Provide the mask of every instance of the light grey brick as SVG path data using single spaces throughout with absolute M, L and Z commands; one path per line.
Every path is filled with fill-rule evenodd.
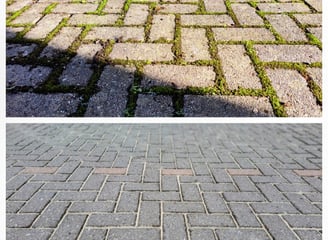
M 51 229 L 38 229 L 24 228 L 20 228 L 18 229 L 7 229 L 6 232 L 6 239 L 9 240 L 14 240 L 18 239 L 23 238 L 26 240 L 45 240 L 49 239 L 50 235 L 51 235 L 52 231 Z
M 7 214 L 6 217 L 6 226 L 9 228 L 26 228 L 31 226 L 32 222 L 36 219 L 37 215 L 38 214 L 33 214 L 27 213 L 29 214 Z
M 260 194 L 256 192 L 226 192 L 222 194 L 227 201 L 242 202 L 248 202 L 253 201 L 257 202 L 265 200 L 265 198 Z
M 205 204 L 209 213 L 228 213 L 228 210 L 224 200 L 223 199 L 219 193 L 204 192 L 203 195 L 203 199 L 204 197 Z
M 267 240 L 271 239 L 267 234 L 265 231 L 256 229 L 219 229 L 221 230 L 216 230 L 217 236 L 218 234 L 219 239 L 232 240 L 252 239 L 256 239 Z
M 100 193 L 99 192 L 98 200 L 106 200 L 104 201 L 111 200 L 116 201 L 118 197 L 121 187 L 121 183 L 117 182 L 106 182 Z
M 102 240 L 106 238 L 107 229 L 98 229 L 84 228 L 83 232 L 81 234 L 80 240 L 86 240 L 90 239 L 97 240 Z
M 183 199 L 186 201 L 201 201 L 201 198 L 198 187 L 196 184 L 181 184 L 181 188 Z
M 74 201 L 70 207 L 69 210 L 69 212 L 73 213 L 88 213 L 92 212 L 93 213 L 103 212 L 110 213 L 108 212 L 113 212 L 114 208 L 114 202 L 100 201 L 92 202 L 90 201 L 86 202 L 88 201 L 81 202 L 83 201 Z
M 164 212 L 173 213 L 194 213 L 198 212 L 203 213 L 205 212 L 204 207 L 202 203 L 194 202 L 165 202 L 163 205 L 163 210 Z
M 20 212 L 29 213 L 36 213 L 36 212 L 40 213 L 44 208 L 51 200 L 55 194 L 55 192 L 49 191 L 39 191 L 31 197 L 20 211 Z
M 191 229 L 190 232 L 191 240 L 205 239 L 210 240 L 214 240 L 216 239 L 214 234 L 212 230 L 208 229 Z

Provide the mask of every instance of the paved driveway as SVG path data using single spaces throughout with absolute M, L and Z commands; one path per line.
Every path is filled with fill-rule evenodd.
M 316 124 L 264 124 L 191 124 L 179 125 L 137 124 L 133 125 L 115 124 L 108 125 L 86 124 L 7 124 L 7 240 L 26 239 L 171 239 L 200 239 L 217 240 L 260 239 L 317 240 L 322 239 L 322 193 L 321 124 Z
M 14 117 L 31 116 L 55 117 L 76 116 L 121 117 L 126 116 L 149 117 L 196 117 L 200 116 L 217 117 L 267 117 L 274 116 L 307 117 L 321 116 L 322 96 L 321 89 L 322 83 L 322 0 L 279 1 L 261 0 L 256 1 L 234 0 L 172 0 L 168 1 L 150 0 L 87 0 L 83 1 L 29 0 L 7 0 L 7 116 Z

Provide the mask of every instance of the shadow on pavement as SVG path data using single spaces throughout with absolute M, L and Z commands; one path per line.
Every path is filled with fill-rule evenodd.
M 6 117 L 126 117 L 130 116 L 141 117 L 265 117 L 275 116 L 268 98 L 262 97 L 240 96 L 204 95 L 204 88 L 199 88 L 198 83 L 187 77 L 181 80 L 172 73 L 169 77 L 164 78 L 149 76 L 143 73 L 144 62 L 130 61 L 133 65 L 124 66 L 125 61 L 118 65 L 116 60 L 111 61 L 106 54 L 104 49 L 108 47 L 109 42 L 98 41 L 88 44 L 84 43 L 74 49 L 62 51 L 40 41 L 30 40 L 23 37 L 12 37 L 16 34 L 7 29 L 6 72 Z

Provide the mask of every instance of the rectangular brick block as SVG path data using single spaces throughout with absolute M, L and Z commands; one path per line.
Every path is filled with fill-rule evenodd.
M 227 169 L 227 171 L 230 175 L 235 176 L 247 176 L 262 175 L 262 173 L 257 169 Z
M 24 37 L 30 39 L 42 39 L 46 37 L 62 20 L 65 17 L 67 17 L 67 15 L 55 14 L 51 14 L 44 16 L 37 24 L 37 25 L 28 32 L 26 33 Z
M 145 23 L 147 19 L 148 13 L 148 5 L 142 4 L 131 4 L 127 13 L 125 17 L 124 24 L 127 25 L 133 24 L 134 25 L 140 25 Z
M 143 229 L 135 228 L 129 228 L 121 229 L 117 228 L 116 230 L 115 228 L 109 230 L 108 239 L 130 239 L 132 235 L 133 237 L 133 239 L 136 240 L 141 240 L 145 239 L 154 240 L 160 239 L 160 230 L 155 228 L 141 228 Z
M 205 87 L 214 86 L 215 74 L 212 67 L 206 66 L 199 66 L 187 65 L 183 66 L 173 65 L 146 65 L 144 68 L 144 72 L 145 76 L 142 82 L 142 86 L 154 86 L 158 85 L 163 86 L 174 86 L 177 88 L 186 88 L 187 86 L 200 87 Z
M 261 194 L 257 192 L 226 192 L 222 194 L 227 201 L 240 202 L 249 202 L 253 201 L 255 202 L 264 201 L 265 199 L 262 194 Z
M 292 117 L 298 117 L 315 116 L 320 117 L 322 113 L 321 112 L 321 108 L 317 105 L 316 100 L 313 95 L 309 90 L 307 85 L 307 81 L 295 70 L 279 69 L 268 69 L 267 72 L 268 76 L 272 82 L 273 87 L 276 89 L 278 97 L 280 98 L 280 101 L 284 103 L 287 114 Z M 287 84 L 281 79 L 290 79 Z M 300 101 L 304 104 L 299 104 Z
M 162 169 L 161 173 L 163 174 L 161 175 L 189 175 L 189 176 L 193 175 L 193 173 L 192 169 Z
M 138 208 L 139 198 L 139 192 L 133 191 L 125 191 L 121 193 L 119 201 L 117 207 L 116 211 L 119 212 L 136 212 Z
M 287 239 L 294 240 L 298 239 L 294 233 L 281 218 L 280 216 L 276 215 L 262 215 L 260 217 L 264 225 L 267 229 L 274 239 L 280 240 Z
M 146 200 L 151 201 L 178 201 L 180 200 L 180 196 L 179 192 L 144 192 L 142 198 L 142 199 L 146 201 Z
M 109 56 L 110 59 L 136 60 L 153 61 L 168 61 L 173 60 L 174 56 L 171 50 L 173 44 L 162 44 L 140 43 L 118 43 L 114 45 L 114 46 L 112 51 Z
M 245 203 L 230 203 L 229 206 L 237 222 L 240 227 L 261 227 L 261 225 L 258 221 L 255 214 L 253 212 L 249 205 Z
M 308 45 L 253 45 L 260 59 L 265 62 L 275 61 L 286 62 L 303 62 L 308 63 L 321 62 L 321 58 L 322 52 L 316 46 Z
M 230 215 L 210 215 L 206 214 L 198 213 L 196 214 L 187 214 L 189 223 L 193 227 L 234 227 L 235 225 Z
M 183 57 L 186 61 L 190 61 L 190 62 L 198 60 L 209 60 L 212 58 L 211 57 L 208 50 L 208 40 L 206 36 L 206 32 L 205 29 L 182 28 L 181 35 L 181 46 Z
M 80 13 L 84 13 L 96 11 L 98 4 L 93 4 L 89 3 L 81 4 L 76 3 L 72 4 L 68 3 L 59 3 L 56 7 L 52 12 L 55 13 L 68 13 L 73 14 Z
M 20 212 L 31 213 L 40 213 L 51 200 L 55 194 L 55 192 L 49 191 L 39 191 L 31 197 L 20 210 Z
M 258 15 L 256 14 L 256 10 L 247 4 L 243 4 L 235 3 L 230 5 L 237 18 L 241 25 L 264 25 L 263 19 Z
M 125 0 L 108 0 L 108 1 L 103 11 L 110 13 L 121 13 L 122 10 L 125 3 Z
M 205 206 L 206 206 L 209 213 L 228 213 L 228 210 L 226 204 L 224 200 L 220 194 L 216 192 L 205 192 L 204 191 L 203 196 L 205 202 Z
M 202 200 L 200 194 L 198 187 L 196 184 L 181 184 L 181 190 L 183 198 L 186 201 L 200 201 Z
M 86 224 L 87 226 L 96 227 L 120 226 L 134 226 L 136 218 L 136 214 L 132 213 L 104 213 L 100 214 L 91 214 Z
M 116 201 L 118 197 L 119 193 L 121 189 L 121 184 L 123 183 L 117 182 L 106 182 L 102 189 L 100 193 L 99 192 L 98 200 L 103 200 L 107 201 L 109 200 Z
M 310 9 L 303 3 L 258 3 L 257 5 L 261 11 L 266 12 L 282 13 L 285 12 L 310 12 Z
M 195 12 L 198 8 L 198 6 L 197 5 L 185 4 L 162 4 L 160 9 L 159 12 L 160 13 L 178 13 L 182 14 L 191 13 Z
M 175 17 L 172 13 L 167 15 L 155 15 L 153 16 L 152 25 L 150 33 L 150 41 L 154 41 L 162 39 L 169 40 L 173 40 L 174 36 L 175 28 Z
M 160 204 L 159 202 L 149 201 L 142 201 L 140 206 L 139 217 L 138 226 L 149 226 L 156 227 L 160 226 L 161 219 L 161 213 Z
M 215 38 L 218 41 L 246 41 L 250 40 L 257 41 L 274 41 L 275 39 L 273 35 L 268 29 L 264 28 L 212 28 L 213 32 L 214 32 Z
M 286 40 L 289 41 L 306 41 L 307 39 L 304 32 L 302 31 L 290 17 L 286 15 L 267 15 L 266 17 L 275 30 Z
M 55 173 L 58 169 L 57 167 L 27 167 L 20 173 L 31 174 L 51 174 Z
M 65 216 L 63 220 L 55 231 L 53 236 L 51 237 L 54 239 L 66 239 L 77 238 L 80 232 L 87 217 L 87 215 L 77 214 L 69 214 Z
M 111 24 L 115 24 L 116 20 L 118 19 L 119 15 L 115 14 L 101 15 L 102 16 L 97 15 L 83 14 L 75 14 L 69 19 L 68 24 L 74 25 L 85 24 L 95 24 L 104 25 Z
M 207 12 L 225 12 L 227 11 L 226 7 L 224 3 L 224 0 L 204 0 L 204 2 L 205 8 Z
M 222 15 L 181 15 L 181 24 L 184 26 L 192 25 L 203 26 L 230 26 L 234 24 L 230 16 L 224 14 Z
M 104 201 L 88 202 L 76 201 L 78 202 L 73 202 L 69 209 L 69 212 L 80 213 L 87 213 L 94 212 L 92 213 L 107 212 L 105 213 L 113 212 L 115 203 L 113 202 Z
M 99 174 L 114 175 L 125 175 L 127 170 L 127 168 L 95 168 L 93 173 L 95 174 Z
M 164 238 L 165 240 L 174 239 L 187 239 L 187 234 L 185 226 L 184 218 L 182 214 L 164 214 L 163 219 L 163 226 Z
M 221 60 L 224 75 L 226 79 L 229 89 L 236 89 L 240 87 L 255 89 L 261 89 L 262 87 L 260 80 L 257 76 L 255 69 L 250 59 L 246 54 L 244 47 L 240 45 L 218 45 L 218 54 Z
M 126 41 L 130 40 L 139 41 L 144 41 L 144 28 L 142 27 L 93 27 L 88 33 L 85 38 L 86 40 L 101 39 L 106 39 L 104 40 L 110 39 L 118 41 Z

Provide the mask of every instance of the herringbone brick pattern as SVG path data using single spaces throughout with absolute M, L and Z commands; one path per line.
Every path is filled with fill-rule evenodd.
M 321 124 L 295 124 L 268 124 L 264 125 L 252 124 L 161 125 L 157 124 L 140 125 L 58 124 L 7 124 L 7 239 L 192 239 L 262 239 L 318 239 L 322 239 L 322 193 Z
M 322 96 L 321 90 L 322 80 L 322 0 L 259 0 L 255 1 L 237 0 L 70 0 L 61 1 L 51 0 L 7 0 L 7 116 L 16 117 L 45 116 L 49 117 L 70 116 L 95 116 L 118 117 L 128 116 L 147 117 L 198 116 L 221 117 L 263 117 L 274 116 L 307 117 L 321 116 Z

